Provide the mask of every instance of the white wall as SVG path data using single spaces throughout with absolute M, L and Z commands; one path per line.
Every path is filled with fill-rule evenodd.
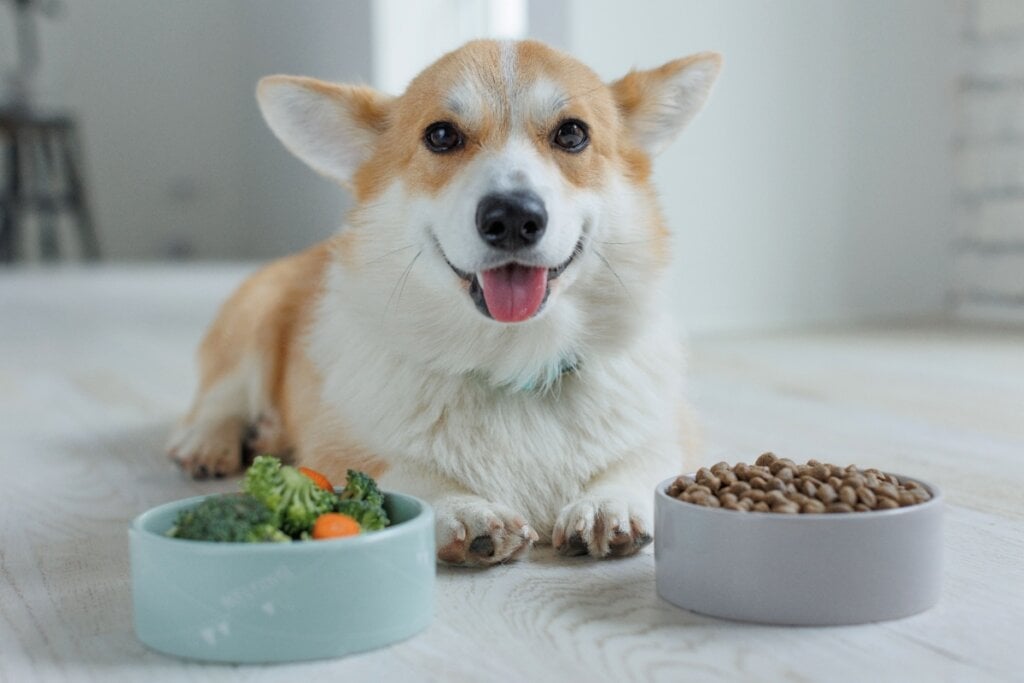
M 277 73 L 311 76 L 333 81 L 369 83 L 371 78 L 371 0 L 304 0 L 300 3 L 275 0 L 245 0 L 243 13 L 242 80 L 247 89 L 240 121 L 244 134 L 244 149 L 241 169 L 245 190 L 244 225 L 243 236 L 247 244 L 236 253 L 245 257 L 269 258 L 301 249 L 335 233 L 351 200 L 348 193 L 338 185 L 318 175 L 289 153 L 271 133 L 259 113 L 254 96 L 255 84 L 262 76 Z
M 312 172 L 285 151 L 261 121 L 254 97 L 255 83 L 264 74 L 284 72 L 347 80 L 370 80 L 370 0 L 307 0 L 297 4 L 267 0 L 209 0 L 186 2 L 159 0 L 73 0 L 56 20 L 40 21 L 43 58 L 38 90 L 42 103 L 76 110 L 82 125 L 91 195 L 105 257 L 113 260 L 159 258 L 175 251 L 189 251 L 197 257 L 232 260 L 274 257 L 304 247 L 335 231 L 347 202 L 346 192 Z M 11 15 L 6 3 L 0 6 L 0 66 L 7 68 L 15 61 Z
M 237 87 L 238 64 L 235 47 L 241 40 L 232 2 L 190 3 L 147 1 L 78 0 L 64 3 L 58 20 L 41 22 L 43 61 L 38 92 L 45 103 L 71 108 L 78 113 L 85 145 L 87 177 L 105 255 L 115 259 L 153 257 L 176 244 L 191 243 L 197 252 L 221 257 L 230 255 L 242 199 L 238 168 L 242 142 L 232 129 L 240 111 L 233 87 Z M 8 2 L 0 6 L 0 20 L 9 31 L 11 14 Z M 14 49 L 4 49 L 3 66 L 11 65 Z
M 631 66 L 650 67 L 697 50 L 714 49 L 725 54 L 725 68 L 707 109 L 656 164 L 656 180 L 677 239 L 677 280 L 681 315 L 692 331 L 702 332 L 939 313 L 943 310 L 950 269 L 952 172 L 949 152 L 952 124 L 951 42 L 954 36 L 951 4 L 929 0 L 878 0 L 739 2 L 705 2 L 698 0 L 649 0 L 625 5 L 615 0 L 569 0 L 570 50 L 608 79 L 619 76 Z

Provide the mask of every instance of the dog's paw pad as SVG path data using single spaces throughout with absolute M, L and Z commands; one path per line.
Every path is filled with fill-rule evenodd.
M 589 555 L 596 558 L 628 556 L 652 542 L 651 525 L 647 515 L 640 506 L 615 498 L 587 498 L 568 505 L 561 511 L 555 525 L 552 537 L 552 543 L 556 551 L 565 556 Z
M 481 502 L 450 506 L 439 506 L 437 528 L 438 549 L 437 558 L 444 563 L 461 566 L 487 566 L 519 558 L 538 540 L 538 535 L 521 516 L 502 506 Z

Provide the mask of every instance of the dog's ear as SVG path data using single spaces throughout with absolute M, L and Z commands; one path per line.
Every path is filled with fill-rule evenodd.
M 623 118 L 628 133 L 636 145 L 653 155 L 662 151 L 702 108 L 719 73 L 722 62 L 721 54 L 713 52 L 705 52 L 669 62 L 655 69 L 643 71 L 633 71 L 609 85 Z
M 257 88 L 257 98 L 264 119 L 286 148 L 318 172 L 346 184 L 358 166 L 369 157 L 375 140 L 386 129 L 389 104 L 392 98 L 369 87 L 333 84 L 309 78 L 277 75 L 261 79 Z

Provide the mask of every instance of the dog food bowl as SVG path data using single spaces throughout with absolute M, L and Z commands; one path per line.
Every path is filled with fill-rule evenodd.
M 939 600 L 942 572 L 942 492 L 935 486 L 916 479 L 933 497 L 924 503 L 895 509 L 848 513 L 792 514 L 745 512 L 706 507 L 678 500 L 665 493 L 676 477 L 660 483 L 655 494 L 655 546 L 657 594 L 677 606 L 711 616 L 743 621 L 793 625 L 842 625 L 895 619 L 918 613 L 934 605 Z
M 425 628 L 432 618 L 435 573 L 433 512 L 425 502 L 407 495 L 386 492 L 384 506 L 393 524 L 384 530 L 333 540 L 251 544 L 202 542 L 165 537 L 180 511 L 198 504 L 204 497 L 185 499 L 151 509 L 133 520 L 129 532 L 135 633 L 141 642 L 158 651 L 191 659 L 239 663 L 278 662 L 337 657 L 382 646 L 408 638 Z

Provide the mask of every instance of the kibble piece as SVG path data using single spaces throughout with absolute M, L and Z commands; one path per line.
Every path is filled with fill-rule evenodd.
M 828 478 L 827 482 L 831 487 L 837 491 L 843 486 L 843 481 L 838 477 L 833 475 Z
M 707 487 L 713 491 L 717 491 L 721 486 L 721 482 L 716 475 L 713 474 L 712 471 L 707 468 L 701 468 L 697 473 L 696 478 L 697 482 Z
M 839 488 L 839 497 L 842 502 L 848 506 L 852 506 L 856 504 L 858 499 L 855 487 L 844 485 Z
M 773 490 L 773 491 L 768 492 L 764 499 L 769 505 L 773 506 L 787 501 L 786 497 L 781 491 L 777 491 Z
M 805 495 L 812 498 L 816 497 L 817 491 L 817 487 L 811 480 L 807 479 L 802 482 L 799 490 Z
M 771 511 L 776 513 L 791 514 L 798 514 L 800 511 L 800 506 L 796 503 L 788 500 L 772 506 Z
M 836 501 L 838 497 L 838 493 L 832 485 L 826 483 L 818 487 L 817 496 L 820 501 L 827 504 Z
M 717 475 L 721 471 L 726 470 L 730 470 L 730 467 L 728 463 L 724 461 L 720 461 L 711 467 L 710 470 Z
M 755 465 L 760 466 L 769 466 L 778 459 L 773 453 L 769 452 L 765 452 L 756 459 Z
M 910 490 L 904 490 L 899 492 L 898 499 L 900 506 L 908 506 L 916 504 L 918 502 L 916 498 Z
M 881 483 L 875 491 L 876 495 L 880 498 L 887 498 L 896 501 L 898 500 L 898 491 L 896 486 L 886 480 L 885 482 Z
M 749 481 L 750 486 L 756 489 L 765 490 L 767 486 L 767 483 L 765 479 L 759 476 L 753 476 Z
M 738 477 L 732 470 L 721 470 L 716 473 L 716 475 L 721 481 L 723 486 L 730 486 L 738 482 Z
M 854 511 L 853 507 L 845 503 L 840 502 L 836 502 L 828 505 L 827 510 L 831 513 L 849 513 Z
M 788 467 L 783 467 L 778 469 L 775 475 L 778 479 L 788 482 L 793 481 L 795 477 L 795 473 L 792 468 Z
M 817 499 L 810 499 L 801 504 L 801 512 L 815 514 L 826 512 L 826 504 Z
M 879 497 L 877 503 L 877 509 L 894 509 L 900 507 L 899 503 L 894 499 L 886 497 Z
M 781 480 L 777 478 L 773 478 L 767 482 L 766 490 L 786 491 L 786 483 Z
M 860 502 L 867 506 L 869 509 L 873 509 L 877 502 L 877 498 L 874 492 L 870 488 L 863 486 L 857 489 L 857 496 Z
M 720 501 L 724 506 L 731 505 L 736 505 L 738 501 L 738 497 L 734 494 L 728 493 L 723 493 L 718 496 Z
M 760 512 L 769 512 L 770 508 L 767 503 L 763 501 L 755 502 L 751 511 Z
M 871 507 L 863 503 L 857 503 L 854 507 L 854 511 L 871 511 L 872 509 Z
M 736 495 L 739 495 L 747 491 L 751 490 L 751 486 L 748 482 L 742 481 L 737 481 L 725 489 L 725 492 L 732 493 Z
M 740 498 L 750 500 L 754 502 L 758 502 L 764 500 L 767 494 L 761 489 L 752 488 L 740 494 Z
M 754 505 L 754 501 L 750 499 L 746 498 L 744 499 L 740 499 L 738 502 L 739 507 L 745 511 L 751 511 Z

